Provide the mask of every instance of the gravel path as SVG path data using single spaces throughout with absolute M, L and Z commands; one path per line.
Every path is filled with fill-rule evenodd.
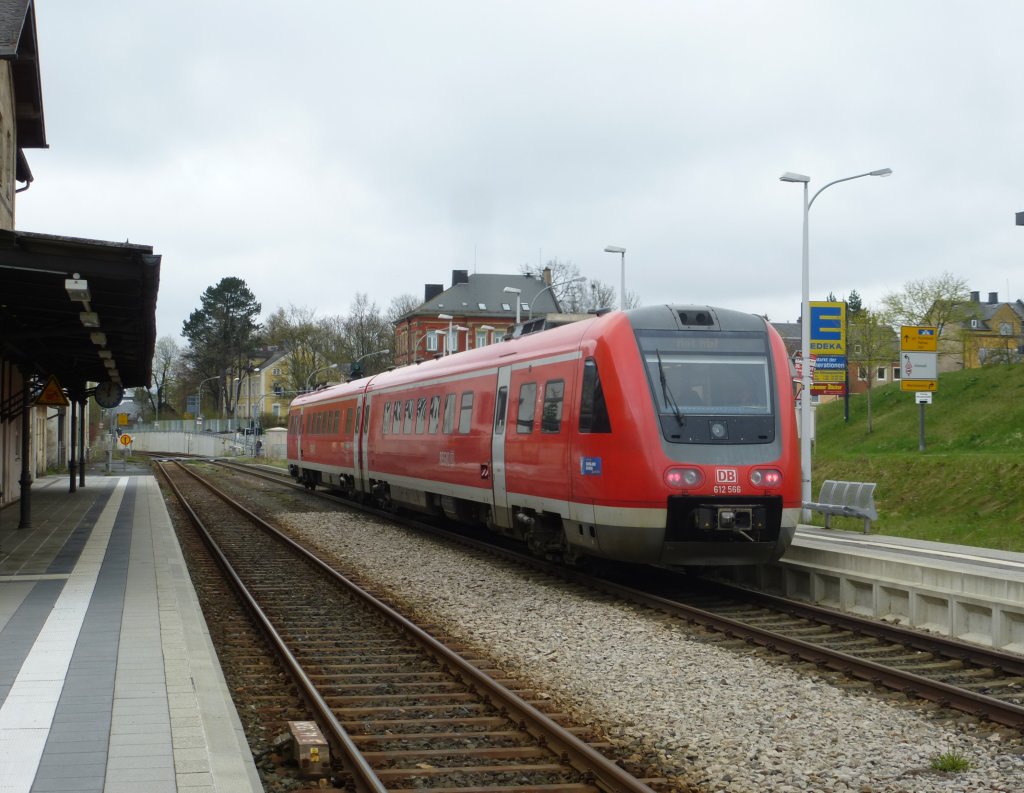
M 735 652 L 699 641 L 687 628 L 670 619 L 627 604 L 601 602 L 559 583 L 543 584 L 427 538 L 356 515 L 310 512 L 278 515 L 284 525 L 388 591 L 422 618 L 429 618 L 472 646 L 483 648 L 506 669 L 545 688 L 550 695 L 582 720 L 601 725 L 612 742 L 664 769 L 680 789 L 750 793 L 805 791 L 941 793 L 1024 790 L 1024 746 L 1020 732 L 979 727 L 973 720 L 880 700 L 876 696 L 840 688 L 745 652 Z M 972 763 L 967 772 L 941 773 L 930 769 L 931 759 L 946 753 L 956 753 Z

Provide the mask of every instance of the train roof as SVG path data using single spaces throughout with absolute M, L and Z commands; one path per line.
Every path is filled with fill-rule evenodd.
M 612 332 L 619 332 L 626 327 L 632 330 L 685 330 L 690 329 L 763 331 L 767 323 L 763 317 L 733 310 L 707 306 L 662 304 L 624 311 L 616 311 L 504 340 L 499 343 L 411 364 L 357 380 L 329 387 L 298 397 L 291 403 L 294 408 L 333 400 L 365 391 L 375 391 L 421 380 L 454 376 L 492 367 L 496 367 L 564 350 L 578 348 L 585 337 Z

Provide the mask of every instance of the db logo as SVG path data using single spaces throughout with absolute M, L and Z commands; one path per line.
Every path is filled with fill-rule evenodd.
M 720 484 L 734 484 L 738 482 L 738 476 L 737 469 L 733 469 L 716 469 L 716 482 Z

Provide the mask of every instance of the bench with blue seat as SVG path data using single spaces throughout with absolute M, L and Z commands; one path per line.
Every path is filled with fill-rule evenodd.
M 823 513 L 825 517 L 825 528 L 831 528 L 830 518 L 834 515 L 844 517 L 860 518 L 864 520 L 864 534 L 869 533 L 871 521 L 877 519 L 878 515 L 873 496 L 876 483 L 845 481 L 837 480 L 826 480 L 822 485 L 817 501 L 804 503 L 803 508 Z

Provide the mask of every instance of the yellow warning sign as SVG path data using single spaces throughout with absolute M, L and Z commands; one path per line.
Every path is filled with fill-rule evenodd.
M 126 446 L 130 445 L 132 442 L 132 438 L 128 433 L 124 433 L 119 436 L 119 441 L 121 445 Z
M 46 385 L 33 404 L 37 406 L 67 407 L 70 403 L 63 393 L 62 388 L 55 376 L 51 375 Z

